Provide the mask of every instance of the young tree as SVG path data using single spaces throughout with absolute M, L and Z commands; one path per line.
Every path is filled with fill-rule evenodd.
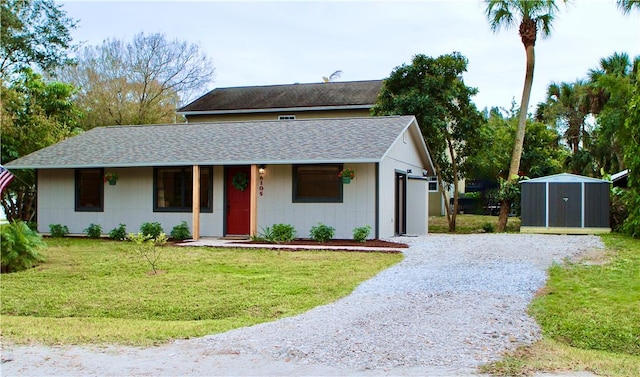
M 81 89 L 77 96 L 77 105 L 85 111 L 84 128 L 88 129 L 98 126 L 161 123 L 174 121 L 176 108 L 182 99 L 190 99 L 194 94 L 199 92 L 212 80 L 214 73 L 213 65 L 198 45 L 176 40 L 167 40 L 163 34 L 150 34 L 138 33 L 130 42 L 114 39 L 108 39 L 98 46 L 87 46 L 79 52 L 77 58 L 77 65 L 62 69 L 58 74 Z
M 477 137 L 483 119 L 470 98 L 478 92 L 475 88 L 467 87 L 462 80 L 462 73 L 466 71 L 468 62 L 464 56 L 456 52 L 434 58 L 419 54 L 414 56 L 410 65 L 404 64 L 394 69 L 384 83 L 376 103 L 372 109 L 372 115 L 415 115 L 436 170 L 441 194 L 448 204 L 448 200 L 444 182 L 454 187 L 454 210 L 446 206 L 450 232 L 455 231 L 458 202 L 458 181 L 465 176 L 465 158 Z
M 535 59 L 534 48 L 539 30 L 543 37 L 550 35 L 552 24 L 559 9 L 554 0 L 485 0 L 486 6 L 485 12 L 490 24 L 491 29 L 495 32 L 504 27 L 509 29 L 518 25 L 519 34 L 526 51 L 526 69 L 518 125 L 510 164 L 508 181 L 517 179 L 525 134 L 525 130 L 534 71 Z M 500 217 L 498 222 L 497 231 L 501 232 L 505 230 L 511 203 L 504 200 L 501 204 Z

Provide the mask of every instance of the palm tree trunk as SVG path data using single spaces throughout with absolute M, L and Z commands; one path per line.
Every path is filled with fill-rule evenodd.
M 526 57 L 526 71 L 518 121 L 518 127 L 516 132 L 509 172 L 508 181 L 512 181 L 517 179 L 523 147 L 527 117 L 528 117 L 528 104 L 530 99 L 533 77 L 535 61 L 534 44 L 525 45 Z M 503 232 L 506 226 L 508 218 L 509 210 L 501 205 L 501 209 L 497 229 L 498 232 Z

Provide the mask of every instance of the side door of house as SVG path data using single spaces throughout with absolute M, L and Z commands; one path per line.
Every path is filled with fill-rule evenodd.
M 395 177 L 395 235 L 402 235 L 406 234 L 406 181 L 407 175 L 404 173 L 396 172 Z
M 226 209 L 226 235 L 249 235 L 250 229 L 250 170 L 250 166 L 230 166 L 225 168 L 225 187 Z M 241 189 L 242 185 L 246 182 L 246 187 Z

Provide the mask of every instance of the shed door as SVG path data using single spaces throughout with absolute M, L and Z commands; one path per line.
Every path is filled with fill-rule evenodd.
M 582 223 L 582 191 L 580 183 L 549 183 L 549 227 L 581 227 Z

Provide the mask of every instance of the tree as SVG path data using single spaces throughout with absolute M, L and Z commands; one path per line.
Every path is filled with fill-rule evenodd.
M 492 148 L 478 148 L 475 154 L 468 157 L 467 165 L 469 172 L 467 178 L 496 181 L 499 176 L 504 179 L 509 168 L 511 144 L 517 128 L 518 118 L 518 110 L 515 103 L 511 110 L 502 110 L 495 108 L 485 113 L 488 122 L 482 124 L 481 141 L 484 145 L 491 144 Z M 524 142 L 519 174 L 532 178 L 561 173 L 563 166 L 563 162 L 569 154 L 568 150 L 560 144 L 560 136 L 555 128 L 530 118 L 527 121 L 527 131 Z
M 465 86 L 461 74 L 467 70 L 467 59 L 458 52 L 434 58 L 419 54 L 414 56 L 410 65 L 404 64 L 394 69 L 384 83 L 376 103 L 372 109 L 372 115 L 415 115 L 434 165 L 438 179 L 441 194 L 448 204 L 448 200 L 445 186 L 454 185 L 454 207 L 453 211 L 446 205 L 449 231 L 455 231 L 458 202 L 458 181 L 465 176 L 465 158 L 474 145 L 473 141 L 478 139 L 479 126 L 484 120 L 471 101 L 471 97 L 477 93 L 477 89 Z
M 630 13 L 633 8 L 640 10 L 640 0 L 616 0 L 619 9 L 625 14 L 626 14 Z
M 34 66 L 43 71 L 47 72 L 68 62 L 68 51 L 71 47 L 71 40 L 70 31 L 76 27 L 76 22 L 67 16 L 60 5 L 56 5 L 53 0 L 0 0 L 0 62 L 0 76 L 4 81 L 10 75 L 21 70 L 26 67 Z
M 518 125 L 513 148 L 508 177 L 509 181 L 517 179 L 524 140 L 528 108 L 533 80 L 535 57 L 534 48 L 539 30 L 543 37 L 550 36 L 552 24 L 559 9 L 554 0 L 485 0 L 486 6 L 485 12 L 490 24 L 491 29 L 496 33 L 501 27 L 512 28 L 518 24 L 520 37 L 526 51 L 526 69 Z M 502 201 L 497 231 L 501 232 L 505 229 L 511 204 L 507 201 Z
M 58 82 L 45 82 L 41 76 L 26 67 L 10 87 L 1 86 L 3 100 L 1 129 L 2 133 L 1 158 L 4 163 L 28 154 L 60 141 L 79 132 L 77 126 L 81 115 L 71 100 L 76 89 L 71 85 Z M 7 217 L 10 221 L 17 220 L 32 221 L 35 214 L 35 175 L 33 171 L 13 171 L 19 179 L 13 180 L 1 198 L 1 202 Z
M 636 57 L 632 62 L 627 53 L 614 53 L 613 55 L 601 59 L 598 67 L 589 71 L 589 84 L 592 89 L 592 107 L 597 123 L 593 135 L 592 154 L 598 164 L 599 168 L 607 172 L 616 172 L 624 169 L 625 165 L 623 157 L 623 144 L 629 139 L 625 133 L 624 122 L 629 116 L 629 104 L 633 94 L 633 90 L 640 67 L 640 57 Z
M 77 58 L 77 65 L 63 68 L 59 73 L 65 80 L 80 88 L 77 98 L 77 105 L 85 111 L 84 128 L 89 129 L 97 126 L 112 125 L 144 124 L 170 122 L 175 121 L 175 111 L 181 99 L 189 99 L 204 88 L 213 78 L 214 70 L 212 63 L 200 49 L 198 45 L 174 40 L 167 40 L 163 34 L 146 35 L 140 32 L 130 42 L 114 39 L 105 40 L 100 46 L 87 46 L 79 52 Z
M 32 69 L 47 72 L 68 62 L 68 50 L 72 47 L 70 32 L 75 26 L 75 21 L 68 17 L 60 5 L 56 5 L 52 0 L 0 0 L 0 78 L 2 82 L 0 89 L 0 95 L 2 99 L 1 118 L 1 133 L 2 137 L 0 161 L 5 163 L 56 142 L 69 133 L 78 114 L 68 100 L 73 92 L 73 87 L 57 82 L 45 83 L 40 75 L 35 73 Z M 35 213 L 35 177 L 33 171 L 14 171 L 13 174 L 17 176 L 3 193 L 0 199 L 8 220 L 32 220 Z
M 551 83 L 548 88 L 546 101 L 539 104 L 536 113 L 536 118 L 540 121 L 546 121 L 563 132 L 563 136 L 573 155 L 567 157 L 565 164 L 574 174 L 585 174 L 590 176 L 594 175 L 595 171 L 592 157 L 589 151 L 591 144 L 591 136 L 587 124 L 587 118 L 592 112 L 592 88 L 583 80 L 577 80 L 572 83 Z
M 625 121 L 624 126 L 624 130 L 627 136 L 626 141 L 623 146 L 624 152 L 624 159 L 629 171 L 628 183 L 629 189 L 627 206 L 629 210 L 629 214 L 623 225 L 623 230 L 627 233 L 636 238 L 640 238 L 640 73 L 637 73 L 633 88 L 633 93 L 629 102 L 628 109 L 628 116 Z

